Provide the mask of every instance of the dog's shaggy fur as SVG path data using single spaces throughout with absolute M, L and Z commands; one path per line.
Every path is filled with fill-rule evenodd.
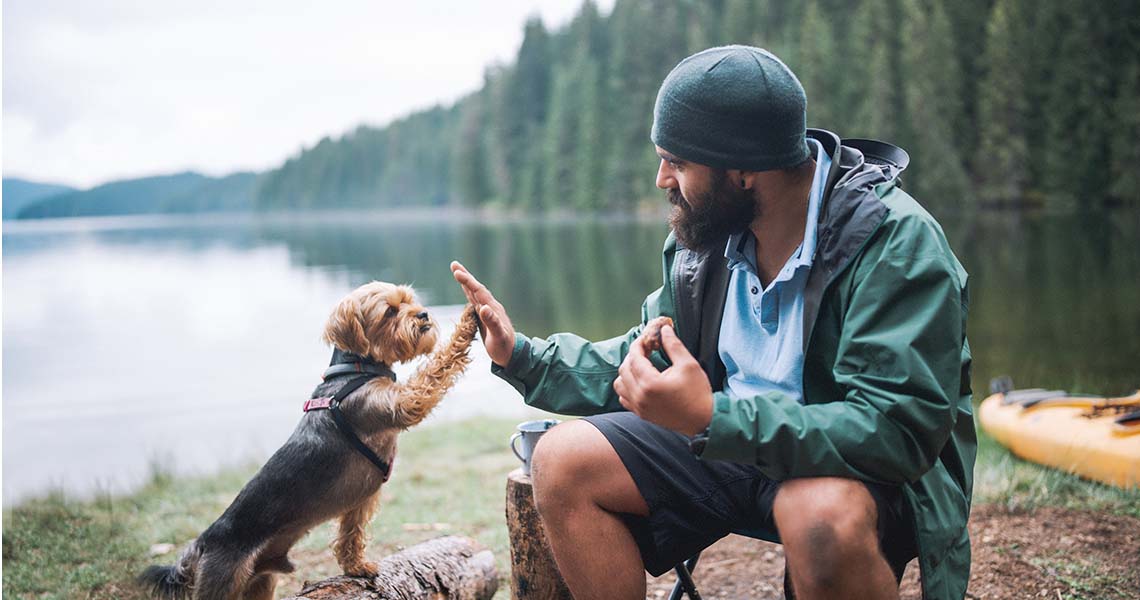
M 309 529 L 329 519 L 340 518 L 339 532 L 333 545 L 336 559 L 346 575 L 369 577 L 377 575 L 376 564 L 365 561 L 366 527 L 378 503 L 383 478 L 379 470 L 345 440 L 327 409 L 306 412 L 293 434 L 241 491 L 224 513 L 185 549 L 174 566 L 148 568 L 139 579 L 159 597 L 201 600 L 272 600 L 278 574 L 294 570 L 286 554 Z M 477 330 L 476 310 L 468 305 L 450 341 L 431 356 L 405 384 L 379 376 L 349 395 L 341 406 L 357 436 L 390 465 L 395 457 L 398 433 L 424 420 L 470 362 L 467 352 Z M 353 291 L 335 308 L 326 325 L 323 339 L 341 350 L 390 365 L 430 353 L 437 343 L 438 327 L 415 300 L 412 288 L 374 281 Z M 336 377 L 318 386 L 311 397 L 331 396 L 353 377 Z

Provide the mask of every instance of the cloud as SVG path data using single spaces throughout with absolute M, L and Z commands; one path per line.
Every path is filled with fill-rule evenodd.
M 269 168 L 326 135 L 338 135 L 362 123 L 380 124 L 436 103 L 449 103 L 481 86 L 484 69 L 494 62 L 510 62 L 521 40 L 523 22 L 529 14 L 541 14 L 550 27 L 562 25 L 577 11 L 581 0 L 504 0 L 493 2 L 403 2 L 354 0 L 316 4 L 299 0 L 235 2 L 168 2 L 25 0 L 4 2 L 4 174 L 89 186 L 111 179 L 190 169 L 219 174 L 236 170 Z M 613 0 L 600 3 L 607 11 Z

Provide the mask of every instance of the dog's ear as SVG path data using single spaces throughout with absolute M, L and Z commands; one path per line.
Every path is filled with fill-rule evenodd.
M 363 356 L 367 356 L 371 348 L 363 327 L 364 321 L 363 308 L 354 295 L 349 295 L 340 302 L 333 310 L 326 324 L 322 339 L 326 342 L 344 351 Z

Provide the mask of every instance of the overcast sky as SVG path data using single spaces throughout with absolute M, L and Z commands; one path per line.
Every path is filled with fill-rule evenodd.
M 529 15 L 540 14 L 549 29 L 563 25 L 577 12 L 582 0 L 335 0 L 321 3 L 304 0 L 3 0 L 3 175 L 87 187 L 111 180 L 193 169 L 214 175 L 271 168 L 327 135 L 337 136 L 363 123 L 377 125 L 436 103 L 448 104 L 479 87 L 487 65 L 511 61 L 521 42 L 523 24 Z M 607 15 L 614 0 L 598 0 L 597 4 Z

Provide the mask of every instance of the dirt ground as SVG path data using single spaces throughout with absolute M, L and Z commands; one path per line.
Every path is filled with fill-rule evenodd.
M 1029 512 L 1010 512 L 991 505 L 975 507 L 969 524 L 973 550 L 971 575 L 967 598 L 976 599 L 1073 598 L 1100 599 L 1140 599 L 1140 519 L 1104 513 L 1045 508 Z M 784 561 L 781 546 L 738 536 L 728 536 L 703 552 L 694 577 L 703 598 L 782 598 Z M 919 600 L 921 596 L 918 568 L 913 560 L 908 566 L 900 591 L 903 600 Z M 648 580 L 649 599 L 667 598 L 674 582 L 672 573 Z
M 969 525 L 973 547 L 971 578 L 966 598 L 976 600 L 1031 599 L 1140 600 L 1140 519 L 1108 513 L 1051 508 L 1012 512 L 993 505 L 975 506 Z M 704 551 L 694 577 L 703 598 L 758 599 L 782 599 L 784 559 L 781 546 L 738 536 L 729 536 Z M 336 566 L 328 550 L 317 553 L 294 552 L 293 559 L 299 565 L 298 573 L 283 577 L 277 595 L 299 591 L 303 579 L 318 579 L 335 574 Z M 918 566 L 914 560 L 908 566 L 900 591 L 902 600 L 921 600 Z M 667 599 L 675 578 L 671 573 L 659 578 L 646 579 L 649 600 Z M 500 587 L 508 589 L 505 580 Z

